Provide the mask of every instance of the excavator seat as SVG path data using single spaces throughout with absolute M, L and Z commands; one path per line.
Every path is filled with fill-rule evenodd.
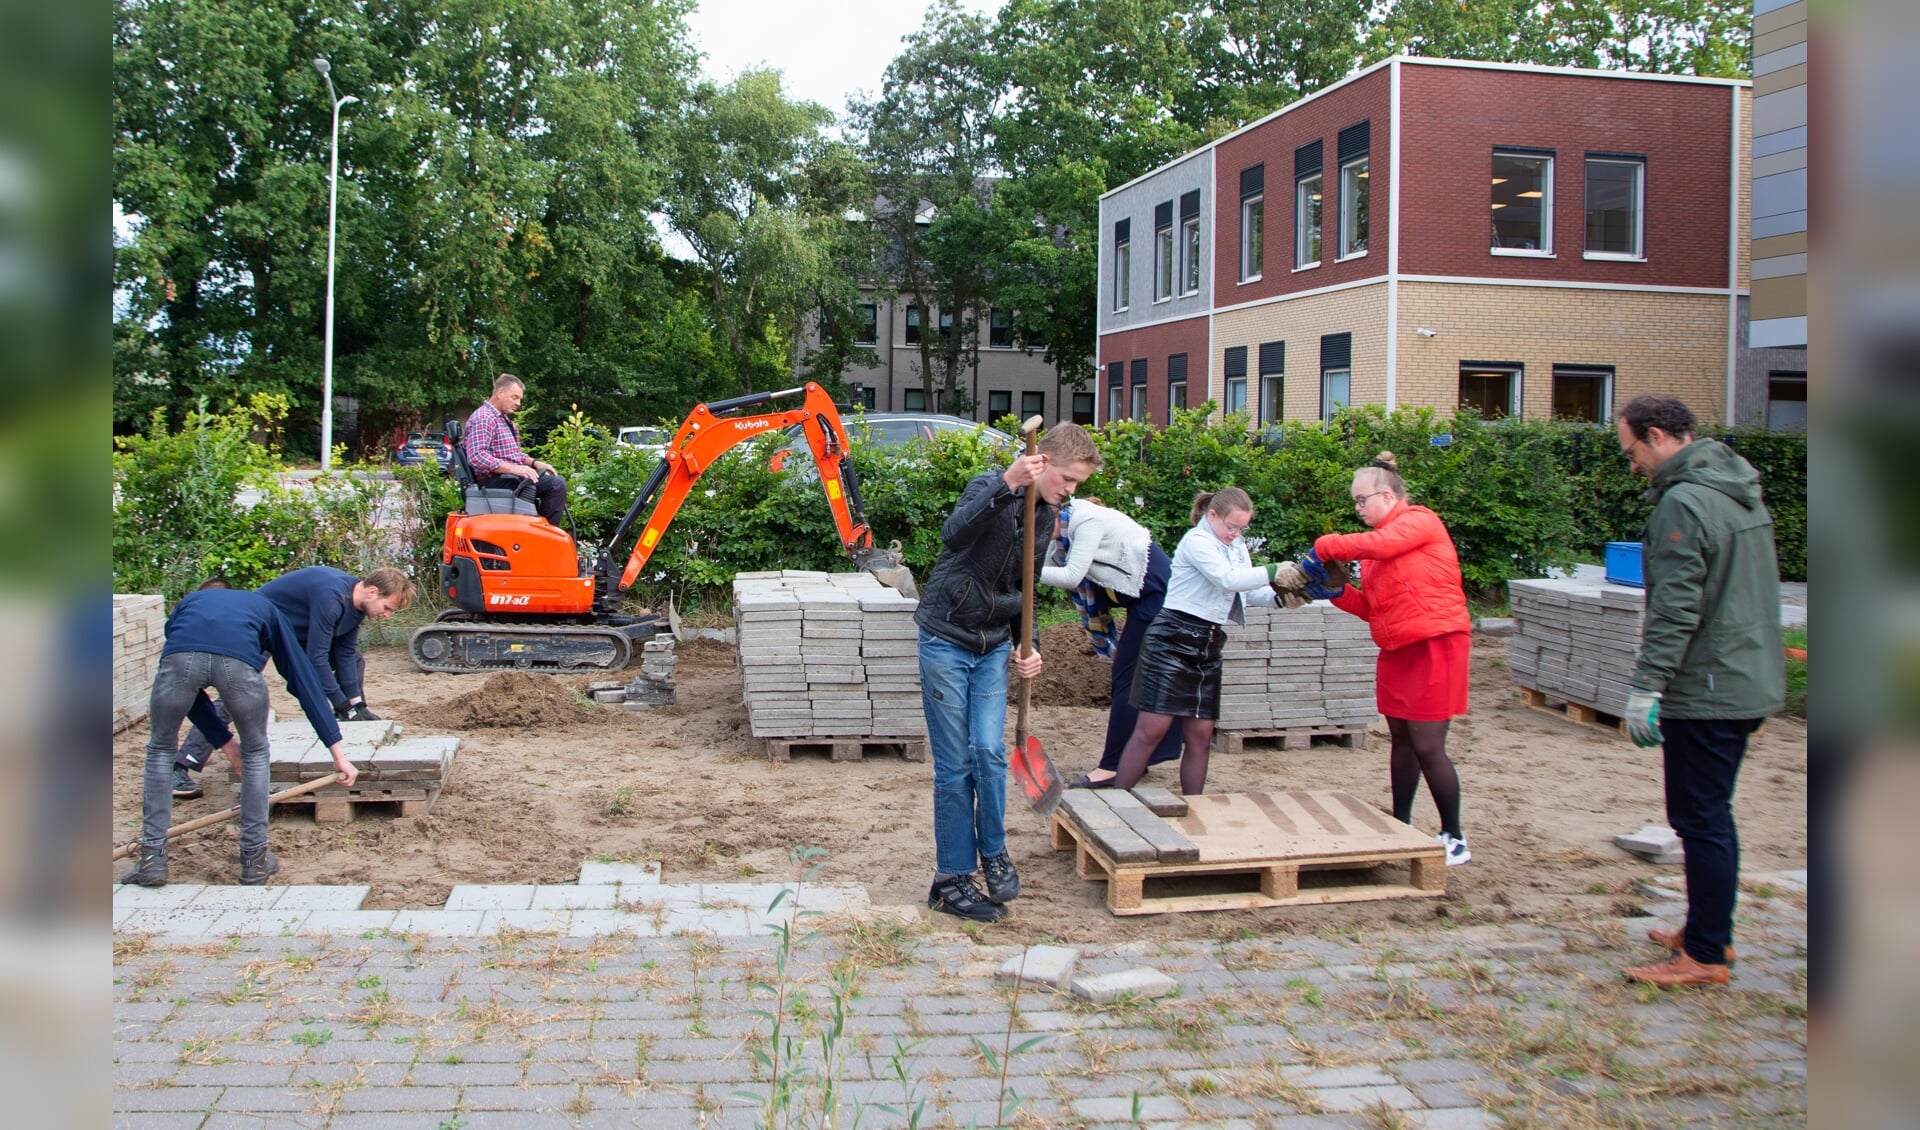
M 462 492 L 464 512 L 470 515 L 491 514 L 534 516 L 538 513 L 532 493 L 533 482 L 524 480 L 524 488 L 509 489 L 481 487 L 476 480 L 464 450 L 462 420 L 448 420 L 445 431 L 453 450 L 451 469 Z

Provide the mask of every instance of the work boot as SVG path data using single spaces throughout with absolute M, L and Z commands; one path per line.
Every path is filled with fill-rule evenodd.
M 250 854 L 243 852 L 241 858 L 240 884 L 245 885 L 265 885 L 269 878 L 279 870 L 278 858 L 270 849 L 262 848 L 257 852 Z
M 996 855 L 983 857 L 982 862 L 987 896 L 994 904 L 1005 904 L 1018 897 L 1021 891 L 1020 878 L 1008 853 L 1004 851 Z
M 1684 948 L 1684 931 L 1679 929 L 1673 930 L 1666 930 L 1655 927 L 1648 930 L 1648 938 L 1672 952 L 1678 952 Z M 1725 963 L 1730 967 L 1735 964 L 1736 956 L 1734 947 L 1730 944 L 1724 948 Z
M 1723 985 L 1730 980 L 1730 969 L 1724 964 L 1709 965 L 1698 962 L 1683 950 L 1671 955 L 1667 961 L 1651 965 L 1626 969 L 1624 973 L 1629 980 L 1640 981 L 1664 987 L 1675 987 L 1695 985 Z
M 166 885 L 168 878 L 168 864 L 166 847 L 151 848 L 141 847 L 136 868 L 122 875 L 117 882 L 124 884 L 133 884 L 148 887 L 158 887 Z
M 927 903 L 931 909 L 974 921 L 986 923 L 996 922 L 1006 915 L 1005 908 L 989 900 L 978 888 L 971 873 L 938 880 L 931 885 Z
M 190 771 L 183 767 L 175 767 L 172 774 L 172 797 L 177 800 L 195 799 L 203 796 L 203 790 Z

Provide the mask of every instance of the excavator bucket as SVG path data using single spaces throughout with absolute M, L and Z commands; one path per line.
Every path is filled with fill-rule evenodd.
M 870 573 L 883 584 L 895 589 L 910 599 L 917 599 L 917 586 L 911 571 L 905 565 L 901 543 L 896 540 L 886 550 L 868 549 L 857 551 L 854 555 L 854 563 L 859 570 Z

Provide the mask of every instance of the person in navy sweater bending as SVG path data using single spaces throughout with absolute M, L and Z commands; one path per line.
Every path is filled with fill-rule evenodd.
M 262 885 L 278 868 L 277 858 L 267 847 L 268 745 L 267 732 L 268 696 L 262 670 L 271 657 L 349 786 L 358 774 L 344 754 L 341 731 L 311 661 L 299 647 L 294 632 L 272 602 L 258 593 L 209 587 L 183 596 L 165 624 L 166 640 L 150 696 L 150 736 L 144 762 L 141 842 L 138 865 L 119 880 L 146 886 L 164 886 L 168 876 L 166 837 L 172 814 L 171 778 L 183 718 L 207 734 L 223 731 L 204 691 L 217 689 L 238 733 L 242 766 L 239 838 L 241 884 Z

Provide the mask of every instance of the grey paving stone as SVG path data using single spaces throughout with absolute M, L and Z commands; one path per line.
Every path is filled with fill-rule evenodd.
M 1077 1099 L 1069 1105 L 1076 1116 L 1090 1120 L 1131 1124 L 1137 1120 L 1185 1118 L 1185 1109 L 1178 1099 L 1162 1095 L 1140 1095 L 1137 1102 L 1132 1096 L 1120 1096 Z
M 570 1130 L 588 1124 L 579 1122 L 571 1114 L 547 1111 L 462 1111 L 459 1116 L 461 1130 Z M 623 1116 L 626 1121 L 604 1121 L 598 1125 L 619 1126 L 638 1126 L 644 1124 L 634 1120 L 633 1112 L 629 1112 Z M 611 1118 L 616 1112 L 607 1112 Z
M 1472 1106 L 1477 1105 L 1478 1097 L 1469 1082 L 1440 1081 L 1423 1083 L 1419 1082 L 1409 1083 L 1409 1088 L 1426 1107 L 1436 1108 Z
M 455 1087 L 435 1087 L 382 1086 L 359 1088 L 345 1092 L 336 1110 L 345 1113 L 366 1112 L 453 1111 L 460 1099 L 461 1092 Z
M 1073 995 L 1097 1004 L 1111 1003 L 1128 995 L 1145 999 L 1153 999 L 1169 995 L 1179 989 L 1179 982 L 1151 968 L 1133 968 L 1116 973 L 1077 977 L 1072 982 Z
M 1451 1107 L 1445 1108 L 1406 1112 L 1406 1118 L 1411 1125 L 1426 1130 L 1494 1130 L 1503 1125 L 1502 1120 L 1489 1112 L 1473 1107 Z
M 1291 1082 L 1304 1087 L 1319 1088 L 1346 1088 L 1370 1086 L 1397 1086 L 1394 1079 L 1378 1066 L 1368 1064 L 1321 1068 L 1315 1068 L 1305 1065 L 1287 1065 L 1282 1068 L 1283 1075 Z
M 163 887 L 151 888 L 128 884 L 115 884 L 112 889 L 112 905 L 117 909 L 124 907 L 138 909 L 169 908 L 182 906 L 196 900 L 207 888 L 205 884 L 182 883 L 171 883 Z
M 175 1078 L 177 1087 L 245 1086 L 254 1087 L 284 1086 L 290 1080 L 292 1069 L 290 1064 L 224 1063 L 204 1065 L 183 1064 Z
M 114 1112 L 205 1112 L 212 1109 L 226 1088 L 218 1086 L 176 1086 L 156 1088 L 124 1088 L 116 1086 L 113 1095 L 113 1108 Z
M 267 1113 L 304 1111 L 314 1106 L 318 1097 L 305 1088 L 275 1087 L 236 1087 L 226 1087 L 215 1108 L 220 1111 L 240 1113 L 244 1112 Z
M 433 937 L 476 937 L 484 911 L 474 910 L 399 910 L 390 928 L 393 932 L 404 934 L 420 933 Z
M 995 974 L 996 983 L 1010 985 L 1015 983 L 1042 984 L 1063 989 L 1070 981 L 1074 965 L 1080 955 L 1077 948 L 1035 944 L 1009 959 Z
M 475 1111 L 562 1111 L 576 1097 L 577 1088 L 570 1086 L 470 1086 L 461 1091 L 463 1108 Z

